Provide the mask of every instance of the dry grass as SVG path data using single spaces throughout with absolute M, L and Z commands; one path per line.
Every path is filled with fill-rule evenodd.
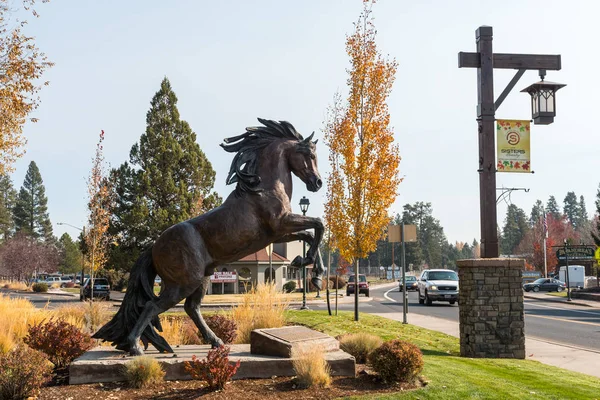
M 25 299 L 11 298 L 0 294 L 0 333 L 1 351 L 7 351 L 11 349 L 27 335 L 27 330 L 29 325 L 38 323 L 48 317 L 47 311 L 36 309 L 32 303 Z
M 125 364 L 123 372 L 126 380 L 131 387 L 138 388 L 144 388 L 162 382 L 164 377 L 165 373 L 157 360 L 147 356 L 140 356 Z
M 108 321 L 110 317 L 110 304 L 96 301 L 92 302 L 87 302 L 74 305 L 67 305 L 57 308 L 51 313 L 54 318 L 61 318 L 67 322 L 76 326 L 82 330 L 93 334 L 97 329 Z
M 161 323 L 163 330 L 160 334 L 169 344 L 176 345 L 183 344 L 184 340 L 184 323 L 181 318 L 173 317 L 166 317 L 160 316 Z
M 0 287 L 7 289 L 17 290 L 22 291 L 31 291 L 31 287 L 28 287 L 25 282 L 19 281 L 12 281 L 0 280 Z
M 296 373 L 296 380 L 300 387 L 306 388 L 315 386 L 318 387 L 328 387 L 331 382 L 330 368 L 324 357 L 324 351 L 319 345 L 305 349 L 301 348 L 293 349 L 291 354 L 293 367 Z
M 232 317 L 238 325 L 238 333 L 236 343 L 250 343 L 250 332 L 255 329 L 274 328 L 286 325 L 285 311 L 289 303 L 282 292 L 279 292 L 274 284 L 260 284 L 243 295 L 242 302 L 232 309 Z
M 383 342 L 381 338 L 371 334 L 362 332 L 358 333 L 344 335 L 338 338 L 341 350 L 345 351 L 355 357 L 357 363 L 363 364 L 367 362 L 369 354 L 379 347 Z
M 50 286 L 50 288 L 55 289 L 60 289 L 61 285 L 60 283 L 52 283 Z

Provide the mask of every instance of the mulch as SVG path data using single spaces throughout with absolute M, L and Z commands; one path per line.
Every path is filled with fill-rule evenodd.
M 84 385 L 65 385 L 64 377 L 43 388 L 38 396 L 39 400 L 53 400 L 57 399 L 72 400 L 88 399 L 101 400 L 117 400 L 148 399 L 163 400 L 188 399 L 233 400 L 237 399 L 250 400 L 277 399 L 301 400 L 308 399 L 332 399 L 341 397 L 382 393 L 389 393 L 414 390 L 424 386 L 427 382 L 420 380 L 413 384 L 404 383 L 392 384 L 387 384 L 381 381 L 373 372 L 363 365 L 357 365 L 357 378 L 341 377 L 334 377 L 329 388 L 319 388 L 315 387 L 306 389 L 298 387 L 294 379 L 289 377 L 273 377 L 269 379 L 236 380 L 228 383 L 223 391 L 210 391 L 202 381 L 166 381 L 162 383 L 148 388 L 140 389 L 128 388 L 124 382 L 90 384 Z

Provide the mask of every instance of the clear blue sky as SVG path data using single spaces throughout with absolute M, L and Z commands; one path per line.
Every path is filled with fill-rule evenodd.
M 143 133 L 149 102 L 166 75 L 178 96 L 181 117 L 189 122 L 217 173 L 216 190 L 224 197 L 233 189 L 223 183 L 232 158 L 218 146 L 223 138 L 240 133 L 244 127 L 256 124 L 256 117 L 290 120 L 305 135 L 314 130 L 321 139 L 324 115 L 336 91 L 345 89 L 347 61 L 344 42 L 361 10 L 360 0 L 316 1 L 57 1 L 37 7 L 42 17 L 31 22 L 26 31 L 36 37 L 38 45 L 56 64 L 45 76 L 52 84 L 41 92 L 42 104 L 35 115 L 41 122 L 26 126 L 27 153 L 17 164 L 13 179 L 16 189 L 21 186 L 29 161 L 36 160 L 44 180 L 51 218 L 57 237 L 66 231 L 75 237 L 78 231 L 55 224 L 60 221 L 82 226 L 86 218 L 86 180 L 100 129 L 106 130 L 105 153 L 107 161 L 115 168 L 127 159 L 131 147 Z M 494 27 L 495 52 L 563 54 L 563 70 L 548 73 L 547 80 L 569 84 L 558 93 L 556 123 L 532 128 L 532 167 L 536 174 L 497 174 L 498 186 L 531 188 L 530 193 L 516 192 L 511 199 L 528 213 L 537 198 L 545 202 L 551 193 L 561 203 L 569 189 L 585 197 L 590 217 L 600 178 L 598 156 L 600 137 L 596 127 L 599 85 L 595 70 L 599 62 L 596 24 L 599 6 L 595 2 L 573 1 L 402 1 L 382 0 L 373 7 L 380 51 L 397 59 L 399 67 L 389 106 L 396 138 L 402 153 L 400 194 L 391 213 L 400 212 L 403 204 L 419 201 L 430 202 L 450 241 L 479 239 L 479 206 L 475 69 L 457 69 L 457 52 L 475 50 L 475 29 L 482 24 Z M 529 96 L 518 91 L 538 79 L 536 72 L 527 72 L 499 110 L 497 118 L 530 119 Z M 293 204 L 306 194 L 311 199 L 310 215 L 322 216 L 325 191 L 309 195 L 300 181 L 296 181 Z M 512 77 L 513 71 L 496 71 L 496 97 Z M 328 175 L 327 148 L 319 144 L 321 175 Z M 507 204 L 500 204 L 498 213 L 501 225 Z

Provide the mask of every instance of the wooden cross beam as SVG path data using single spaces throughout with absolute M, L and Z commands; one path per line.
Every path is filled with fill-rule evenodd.
M 504 69 L 513 69 L 536 70 L 544 69 L 547 70 L 561 70 L 561 55 L 544 55 L 522 54 L 511 54 L 493 53 L 493 68 Z M 474 52 L 458 52 L 458 64 L 459 68 L 481 68 L 480 53 Z

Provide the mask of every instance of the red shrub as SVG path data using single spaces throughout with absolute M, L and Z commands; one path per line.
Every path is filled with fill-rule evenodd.
M 50 361 L 54 364 L 56 368 L 62 368 L 67 366 L 75 359 L 94 346 L 94 342 L 91 338 L 89 334 L 83 332 L 77 327 L 62 320 L 51 320 L 45 323 L 43 321 L 38 324 L 29 327 L 28 334 L 23 341 L 32 348 L 41 351 L 47 355 Z
M 48 382 L 51 378 L 52 368 L 45 355 L 38 351 L 29 348 L 23 345 L 19 345 L 13 350 L 5 354 L 0 354 L 0 399 L 22 399 L 34 396 L 41 386 Z
M 209 387 L 214 390 L 220 390 L 224 389 L 225 385 L 236 372 L 240 365 L 239 359 L 235 365 L 231 365 L 228 358 L 230 349 L 224 345 L 209 351 L 206 359 L 200 360 L 194 355 L 191 362 L 184 362 L 184 369 L 191 375 L 193 379 L 206 381 Z
M 234 342 L 237 336 L 237 325 L 235 321 L 220 314 L 214 314 L 204 318 L 207 324 L 210 328 L 225 344 L 229 344 Z

